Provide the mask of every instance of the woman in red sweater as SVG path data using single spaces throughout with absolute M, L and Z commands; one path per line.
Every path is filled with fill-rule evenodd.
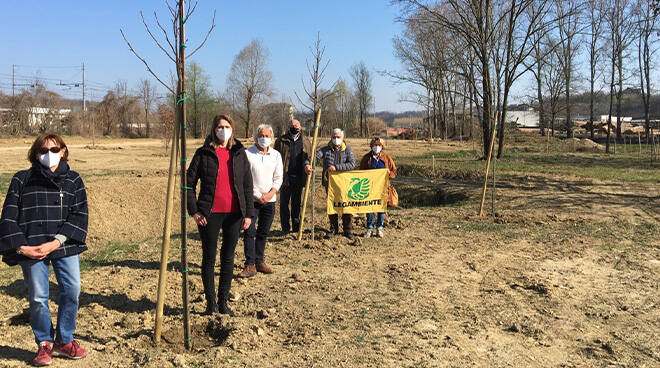
M 252 197 L 253 188 L 252 177 L 244 146 L 232 135 L 234 124 L 228 115 L 219 115 L 214 118 L 211 133 L 202 146 L 196 152 L 187 171 L 187 183 L 193 189 L 188 191 L 188 211 L 197 223 L 202 244 L 202 277 L 207 304 L 206 314 L 219 313 L 235 316 L 227 304 L 233 273 L 235 247 L 241 230 L 247 229 L 250 225 L 254 210 Z M 216 304 L 214 273 L 218 237 L 220 229 L 222 229 L 222 245 L 220 251 L 220 280 Z M 198 197 L 196 195 L 197 181 L 201 181 Z

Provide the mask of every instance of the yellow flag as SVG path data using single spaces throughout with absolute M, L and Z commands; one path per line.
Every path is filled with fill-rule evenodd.
M 386 212 L 387 208 L 388 182 L 388 169 L 371 169 L 369 170 L 360 170 L 337 172 L 329 172 L 327 206 L 327 214 L 353 214 Z

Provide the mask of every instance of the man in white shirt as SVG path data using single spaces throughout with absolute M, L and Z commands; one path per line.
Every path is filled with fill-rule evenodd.
M 256 143 L 245 151 L 247 155 L 253 180 L 253 194 L 255 213 L 250 226 L 245 232 L 244 239 L 245 266 L 243 270 L 238 276 L 244 278 L 253 276 L 260 272 L 268 274 L 274 272 L 264 261 L 265 247 L 275 212 L 276 194 L 282 185 L 283 177 L 283 167 L 281 155 L 278 151 L 270 147 L 273 136 L 273 128 L 267 124 L 262 124 L 257 127 L 254 139 Z

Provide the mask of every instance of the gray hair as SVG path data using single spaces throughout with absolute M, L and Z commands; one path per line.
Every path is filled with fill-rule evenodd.
M 256 141 L 258 137 L 259 133 L 261 133 L 262 130 L 266 129 L 270 130 L 271 134 L 271 136 L 274 136 L 274 132 L 272 126 L 264 123 L 265 124 L 261 124 L 256 128 L 254 136 L 254 140 Z
M 342 138 L 345 138 L 345 135 L 343 130 L 339 128 L 336 128 L 332 130 L 332 134 L 333 136 L 338 133 L 339 134 L 340 134 Z

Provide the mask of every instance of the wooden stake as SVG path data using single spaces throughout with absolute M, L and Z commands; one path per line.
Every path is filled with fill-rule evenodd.
M 481 202 L 480 207 L 479 216 L 482 216 L 486 197 L 486 193 L 488 181 L 488 176 L 490 167 L 490 163 L 493 149 L 494 145 L 495 136 L 497 125 L 497 120 L 499 111 L 496 110 L 495 115 L 495 119 L 492 136 L 488 153 L 486 172 L 485 177 L 483 190 Z
M 436 170 L 435 157 L 436 156 L 432 155 L 432 174 L 434 178 L 435 176 Z
M 166 206 L 163 233 L 163 237 L 161 247 L 161 255 L 158 286 L 156 310 L 155 315 L 154 340 L 156 344 L 160 344 L 162 330 L 163 314 L 167 273 L 167 266 L 168 262 L 172 219 L 176 168 L 178 153 L 178 134 L 179 128 L 176 124 L 173 130 L 173 143 L 170 150 L 170 160 L 166 200 Z
M 640 158 L 642 154 L 641 138 L 641 135 L 639 131 L 638 132 L 638 137 L 639 153 Z
M 310 163 L 312 167 L 312 173 L 309 175 L 307 177 L 303 201 L 300 225 L 298 236 L 298 242 L 302 239 L 304 220 L 306 211 L 307 201 L 310 190 L 310 183 L 314 174 L 314 169 L 316 148 L 318 133 L 319 126 L 321 114 L 321 108 L 319 107 L 317 112 L 316 121 L 314 127 L 314 132 L 312 144 L 312 149 Z M 312 196 L 312 206 L 314 199 Z

